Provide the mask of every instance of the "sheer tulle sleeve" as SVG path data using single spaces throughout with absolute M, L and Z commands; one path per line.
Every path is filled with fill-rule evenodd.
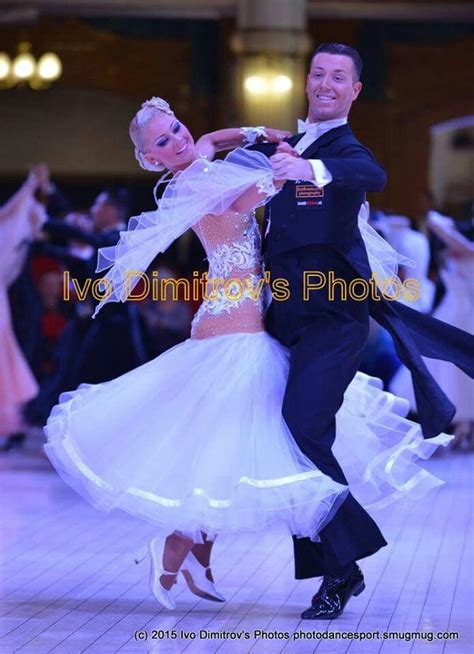
M 195 160 L 189 167 L 175 175 L 167 186 L 156 210 L 131 217 L 126 231 L 121 232 L 119 242 L 113 247 L 101 248 L 98 252 L 97 273 L 110 269 L 102 279 L 103 298 L 97 305 L 94 318 L 106 302 L 125 302 L 139 280 L 157 254 L 166 250 L 176 238 L 208 214 L 223 214 L 243 192 L 255 185 L 262 191 L 262 205 L 276 192 L 273 182 L 273 173 L 269 161 L 263 154 L 238 148 L 228 155 L 225 160 L 208 161 L 202 158 Z
M 397 280 L 401 284 L 398 274 L 398 267 L 402 265 L 414 268 L 415 262 L 398 252 L 368 223 L 369 213 L 369 206 L 368 202 L 364 202 L 361 206 L 358 216 L 358 226 L 365 245 L 371 269 L 377 286 L 385 293 L 389 293 L 396 291 Z M 387 283 L 383 284 L 386 280 L 392 280 L 392 284 Z

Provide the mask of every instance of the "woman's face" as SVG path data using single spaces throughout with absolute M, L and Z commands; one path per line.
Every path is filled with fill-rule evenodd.
M 145 151 L 144 156 L 150 163 L 154 164 L 158 163 L 173 171 L 185 168 L 192 161 L 196 158 L 196 154 L 194 140 L 186 126 L 182 123 L 172 114 L 168 114 L 160 112 L 149 122 L 145 129 Z

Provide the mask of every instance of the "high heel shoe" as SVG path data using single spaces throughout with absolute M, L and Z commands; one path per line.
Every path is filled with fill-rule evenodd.
M 142 558 L 135 559 L 135 563 L 139 563 L 145 558 L 150 558 L 150 574 L 149 579 L 150 589 L 156 600 L 166 608 L 172 610 L 176 608 L 176 602 L 170 590 L 167 590 L 162 584 L 160 580 L 161 575 L 177 577 L 179 571 L 172 572 L 165 570 L 162 564 L 162 560 L 165 543 L 165 539 L 157 537 L 149 541 L 148 549 Z M 176 584 L 176 579 L 172 584 Z
M 181 567 L 181 571 L 191 592 L 200 597 L 211 601 L 224 602 L 227 600 L 216 590 L 214 583 L 207 578 L 206 573 L 209 568 L 202 565 L 197 559 L 191 550 L 186 557 Z

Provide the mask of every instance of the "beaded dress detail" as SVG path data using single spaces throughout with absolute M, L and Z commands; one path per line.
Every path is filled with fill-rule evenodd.
M 209 265 L 206 296 L 193 320 L 191 335 L 194 339 L 235 332 L 254 332 L 263 330 L 264 295 L 263 280 L 263 266 L 261 254 L 261 236 L 254 212 L 243 214 L 235 212 L 228 212 L 221 216 L 207 216 L 194 228 L 206 252 Z

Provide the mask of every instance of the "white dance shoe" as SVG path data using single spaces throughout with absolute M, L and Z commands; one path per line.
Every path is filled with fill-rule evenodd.
M 172 610 L 176 608 L 176 601 L 172 594 L 171 589 L 167 590 L 161 583 L 160 576 L 174 576 L 177 578 L 179 571 L 171 572 L 164 569 L 162 562 L 166 539 L 161 537 L 156 537 L 149 542 L 148 551 L 150 562 L 150 576 L 149 578 L 150 588 L 155 598 L 167 609 Z M 176 585 L 176 578 L 173 584 Z
M 191 592 L 199 597 L 212 601 L 221 602 L 227 601 L 216 589 L 213 583 L 207 578 L 206 573 L 210 568 L 202 565 L 197 559 L 191 550 L 185 558 L 180 570 L 182 573 Z
M 162 562 L 166 539 L 162 537 L 156 537 L 149 542 L 147 552 L 140 558 L 136 558 L 135 563 L 139 563 L 145 558 L 149 558 L 150 562 L 150 572 L 149 581 L 150 589 L 156 600 L 167 609 L 172 610 L 176 608 L 176 602 L 171 591 L 166 589 L 162 584 L 160 580 L 160 576 L 173 576 L 177 577 L 180 571 L 171 572 L 164 569 Z M 177 583 L 175 579 L 172 587 Z

